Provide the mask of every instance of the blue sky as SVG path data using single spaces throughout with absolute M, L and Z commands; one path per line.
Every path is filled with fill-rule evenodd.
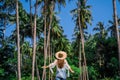
M 112 0 L 88 0 L 87 4 L 92 6 L 91 9 L 93 19 L 91 27 L 89 24 L 88 26 L 88 30 L 87 28 L 88 33 L 93 34 L 93 30 L 92 32 L 93 27 L 97 26 L 96 25 L 99 21 L 103 22 L 105 26 L 108 25 L 108 20 L 112 20 L 113 11 L 112 8 L 113 10 L 112 4 Z M 75 2 L 70 2 L 70 4 L 69 2 L 65 8 L 62 8 L 60 15 L 59 15 L 61 19 L 61 25 L 63 26 L 65 34 L 67 35 L 67 38 L 71 40 L 72 39 L 72 35 L 74 31 L 73 31 L 75 26 L 73 20 L 71 19 L 72 17 L 71 13 L 70 15 L 70 10 L 74 9 L 74 8 L 76 4 Z M 118 14 L 120 17 L 119 13 L 120 15 L 120 3 L 117 2 L 117 8 Z
M 99 21 L 104 22 L 104 25 L 107 25 L 108 24 L 108 20 L 112 20 L 113 11 L 111 10 L 113 9 L 112 4 L 112 0 L 87 0 L 87 4 L 92 6 L 91 10 L 93 19 L 92 24 L 93 25 L 89 25 L 87 30 L 89 34 L 93 34 L 93 31 L 92 30 L 96 25 Z M 72 0 L 71 2 L 67 2 L 66 7 L 62 7 L 61 10 L 60 14 L 58 15 L 60 19 L 60 24 L 63 28 L 64 30 L 64 34 L 68 36 L 66 37 L 70 40 L 72 39 L 72 35 L 74 31 L 74 27 L 75 27 L 74 23 L 72 19 L 72 14 L 70 14 L 70 11 L 76 7 L 76 1 L 78 0 Z M 25 0 L 21 0 L 22 4 L 23 2 L 23 7 L 25 8 L 28 13 L 29 11 L 29 3 L 25 2 Z M 117 13 L 120 18 L 120 3 L 117 2 Z M 6 33 L 6 35 L 10 35 L 11 34 L 11 30 L 14 28 L 8 27 Z M 33 0 L 33 4 L 35 1 L 36 0 Z

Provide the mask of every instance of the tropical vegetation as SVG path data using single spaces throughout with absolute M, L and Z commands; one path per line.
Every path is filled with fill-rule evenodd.
M 108 21 L 107 25 L 105 25 L 103 21 L 99 21 L 96 25 L 93 29 L 94 34 L 88 34 L 87 29 L 89 28 L 88 27 L 92 26 L 92 19 L 95 17 L 92 17 L 91 9 L 91 5 L 87 4 L 87 0 L 33 0 L 25 0 L 23 1 L 27 3 L 25 4 L 29 4 L 29 8 L 27 8 L 23 7 L 24 3 L 23 4 L 21 0 L 1 0 L 0 3 L 0 80 L 54 80 L 55 76 L 55 73 L 51 74 L 50 70 L 48 69 L 44 69 L 40 68 L 44 65 L 47 65 L 54 61 L 56 52 L 61 50 L 67 52 L 68 56 L 67 58 L 68 62 L 73 70 L 75 71 L 75 73 L 70 75 L 67 80 L 120 80 L 120 24 L 120 18 L 117 13 L 116 0 L 110 0 L 113 4 L 113 15 L 113 19 Z M 64 29 L 60 24 L 60 20 L 58 16 L 59 13 L 61 12 L 63 7 L 66 7 L 66 3 L 70 2 L 68 1 L 73 2 L 71 1 L 76 1 L 76 8 L 71 9 L 70 13 L 72 14 L 72 19 L 75 25 L 74 28 L 73 37 L 70 41 L 64 33 Z M 11 34 L 9 36 L 5 36 L 6 33 L 7 35 L 7 28 L 11 28 L 12 30 Z M 56 69 L 53 70 L 56 71 Z

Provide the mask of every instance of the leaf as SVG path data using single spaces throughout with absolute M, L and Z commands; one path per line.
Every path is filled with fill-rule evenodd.
M 0 68 L 0 75 L 4 76 L 4 69 Z

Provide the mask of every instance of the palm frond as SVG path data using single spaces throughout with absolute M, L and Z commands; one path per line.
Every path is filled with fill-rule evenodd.
M 97 27 L 93 28 L 93 31 L 97 31 L 101 30 Z
M 78 9 L 76 8 L 70 11 L 70 13 L 74 15 L 74 14 L 78 14 Z
M 113 21 L 109 20 L 108 22 L 111 24 L 113 24 Z

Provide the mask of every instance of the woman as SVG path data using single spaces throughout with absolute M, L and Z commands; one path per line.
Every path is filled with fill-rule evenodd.
M 50 69 L 53 74 L 52 67 L 53 69 L 56 65 L 57 69 L 56 76 L 55 80 L 66 80 L 67 76 L 66 71 L 67 69 L 69 74 L 69 71 L 73 73 L 75 72 L 70 68 L 70 67 L 66 59 L 67 55 L 66 52 L 62 51 L 60 51 L 55 54 L 55 55 L 57 59 L 52 63 L 47 66 L 43 66 L 42 68 L 50 68 Z

